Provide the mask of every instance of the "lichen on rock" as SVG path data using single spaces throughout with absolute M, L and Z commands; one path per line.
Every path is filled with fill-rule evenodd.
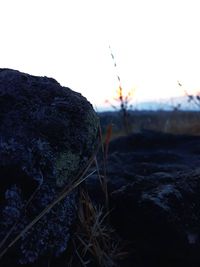
M 57 180 L 56 178 L 56 183 L 58 186 L 62 186 L 68 181 L 72 180 L 73 176 L 73 175 L 77 170 L 79 168 L 80 160 L 80 156 L 77 152 L 77 154 L 73 153 L 70 151 L 66 152 L 64 152 L 60 154 L 56 161 L 56 167 L 57 175 L 56 173 Z

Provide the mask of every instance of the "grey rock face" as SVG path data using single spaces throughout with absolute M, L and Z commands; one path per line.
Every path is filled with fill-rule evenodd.
M 98 120 L 92 106 L 84 97 L 68 88 L 62 86 L 52 78 L 33 76 L 10 69 L 0 69 L 0 241 L 4 238 L 11 228 L 16 224 L 4 247 L 35 217 L 49 204 L 55 199 L 64 186 L 68 184 L 83 167 L 93 152 L 97 143 Z M 24 235 L 14 248 L 10 249 L 7 254 L 13 256 L 17 262 L 22 264 L 34 262 L 45 255 L 58 255 L 66 249 L 70 235 L 70 228 L 75 217 L 76 205 L 76 192 L 73 192 L 58 204 Z M 29 203 L 30 198 L 34 193 L 34 196 Z

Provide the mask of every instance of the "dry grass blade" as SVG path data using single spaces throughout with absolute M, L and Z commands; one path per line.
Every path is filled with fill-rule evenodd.
M 108 194 L 107 177 L 106 167 L 107 165 L 107 155 L 105 153 L 104 144 L 103 140 L 101 127 L 99 125 L 99 133 L 100 141 L 103 157 L 103 170 L 104 176 L 102 180 L 100 173 L 99 172 L 98 160 L 95 161 L 96 167 L 98 171 L 99 180 L 100 180 L 105 197 L 105 205 L 108 212 L 109 208 L 109 199 Z M 110 138 L 111 137 L 110 135 L 108 139 L 107 137 L 108 144 L 107 145 L 109 144 Z M 111 133 L 113 132 L 109 131 L 109 135 L 113 134 Z
M 112 132 L 112 124 L 109 124 L 107 128 L 105 142 L 105 158 L 107 161 L 108 151 L 109 145 L 111 140 Z
M 86 263 L 88 259 L 90 259 L 89 263 L 91 263 L 96 266 L 107 267 L 116 266 L 115 260 L 120 253 L 119 245 L 115 238 L 114 231 L 109 225 L 106 219 L 110 212 L 104 212 L 104 208 L 95 206 L 92 202 L 87 192 L 83 191 L 81 193 L 81 199 L 79 211 L 78 216 L 79 220 L 78 227 L 77 231 L 74 236 L 74 248 L 78 253 L 81 266 L 85 266 L 82 262 Z

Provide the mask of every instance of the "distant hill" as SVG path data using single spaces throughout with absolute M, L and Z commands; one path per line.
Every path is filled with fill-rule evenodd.
M 159 110 L 164 110 L 168 111 L 173 110 L 177 108 L 181 110 L 194 111 L 199 111 L 200 109 L 198 106 L 191 102 L 188 102 L 188 100 L 187 96 L 183 96 L 181 97 L 177 97 L 165 99 L 156 100 L 154 101 L 150 101 L 138 102 L 136 103 L 133 101 L 131 110 L 150 110 L 154 111 Z M 99 106 L 96 108 L 97 112 L 101 112 L 115 110 L 110 106 Z

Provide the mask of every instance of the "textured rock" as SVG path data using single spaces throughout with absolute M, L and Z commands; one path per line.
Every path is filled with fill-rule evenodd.
M 200 246 L 200 212 L 200 199 L 199 195 L 200 185 L 200 169 L 196 169 L 195 171 L 174 173 L 173 177 L 170 177 L 164 173 L 157 173 L 157 175 L 150 175 L 149 177 L 135 178 L 134 182 L 123 187 L 113 193 L 111 198 L 113 207 L 115 208 L 112 214 L 112 220 L 115 227 L 124 238 L 132 241 L 137 252 L 140 257 L 152 263 L 153 266 L 168 264 L 167 266 L 187 266 L 199 266 L 200 262 L 199 252 Z
M 117 138 L 110 143 L 107 164 L 108 191 L 110 200 L 111 216 L 111 221 L 114 227 L 122 238 L 129 241 L 131 253 L 127 265 L 123 263 L 121 266 L 165 266 L 169 267 L 188 266 L 200 267 L 200 192 L 200 136 L 183 136 L 144 131 L 144 132 L 124 137 Z M 87 181 L 89 192 L 93 200 L 98 203 L 103 203 L 105 198 L 102 193 L 102 189 L 97 177 L 95 175 Z M 99 163 L 100 173 L 104 173 L 103 163 L 99 158 Z
M 17 223 L 5 246 L 36 216 L 51 202 L 52 202 L 65 185 L 69 184 L 72 179 L 85 164 L 95 149 L 98 129 L 98 120 L 92 106 L 84 97 L 68 88 L 62 86 L 52 78 L 33 76 L 10 69 L 0 69 L 0 240 L 2 240 L 14 224 Z M 76 192 L 73 192 L 58 204 L 24 235 L 18 243 L 7 253 L 9 260 L 11 254 L 17 262 L 22 264 L 34 262 L 44 256 L 50 255 L 57 256 L 66 249 L 70 234 L 70 228 L 75 216 L 76 204 Z M 34 191 L 36 192 L 30 203 L 28 202 Z

